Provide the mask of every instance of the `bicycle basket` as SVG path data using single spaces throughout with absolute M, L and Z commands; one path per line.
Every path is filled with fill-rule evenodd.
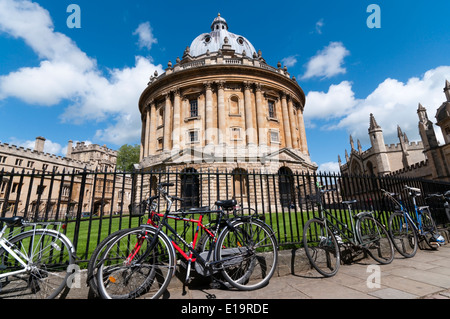
M 130 204 L 129 207 L 130 212 L 131 216 L 141 216 L 145 215 L 147 206 L 145 201 L 143 201 L 138 204 Z
M 319 204 L 321 201 L 321 194 L 319 193 L 315 193 L 317 194 L 310 194 L 306 195 L 305 200 L 308 202 L 315 204 Z

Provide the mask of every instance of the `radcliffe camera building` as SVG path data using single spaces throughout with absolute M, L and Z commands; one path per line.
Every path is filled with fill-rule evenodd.
M 140 166 L 145 170 L 158 170 L 175 169 L 179 171 L 234 170 L 246 171 L 260 170 L 272 173 L 300 171 L 316 171 L 317 165 L 311 162 L 308 150 L 303 114 L 305 103 L 305 94 L 297 82 L 280 63 L 275 67 L 268 65 L 262 56 L 246 38 L 230 32 L 226 20 L 219 14 L 212 22 L 210 32 L 199 34 L 184 51 L 183 57 L 169 63 L 164 73 L 151 75 L 150 81 L 140 97 L 139 105 L 142 121 L 141 153 Z

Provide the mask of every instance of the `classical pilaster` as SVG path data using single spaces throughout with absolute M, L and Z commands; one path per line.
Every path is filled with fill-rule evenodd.
M 296 123 L 297 122 L 294 113 L 294 108 L 292 100 L 292 99 L 289 95 L 288 102 L 288 109 L 290 121 L 291 136 L 292 142 L 292 146 L 295 150 L 299 148 L 298 139 L 298 129 Z
M 308 155 L 308 150 L 306 136 L 305 126 L 304 124 L 303 111 L 301 107 L 299 107 L 297 111 L 297 116 L 299 125 L 300 143 L 299 147 L 303 154 Z
M 156 153 L 156 146 L 157 142 L 156 137 L 157 126 L 157 122 L 156 105 L 154 101 L 151 101 L 150 106 L 150 129 L 149 133 L 150 137 L 149 138 L 150 142 L 149 149 L 149 155 L 155 155 Z
M 144 157 L 145 139 L 145 133 L 146 135 L 145 126 L 145 114 L 141 114 L 141 120 L 142 124 L 141 129 L 140 149 L 140 161 L 142 161 Z
M 180 147 L 181 125 L 181 94 L 179 89 L 178 88 L 173 91 L 174 95 L 173 116 L 173 148 L 175 148 L 179 149 Z
M 205 97 L 206 101 L 205 110 L 205 125 L 206 129 L 205 136 L 205 141 L 206 145 L 210 144 L 214 144 L 213 135 L 213 102 L 211 82 L 206 82 L 204 83 L 205 91 Z
M 245 82 L 243 83 L 244 89 L 244 110 L 245 114 L 246 136 L 247 141 L 245 142 L 248 144 L 256 144 L 256 132 L 253 126 L 253 119 L 254 117 L 252 104 L 251 97 L 251 88 L 252 84 L 249 82 Z
M 146 108 L 145 113 L 146 118 L 145 119 L 145 124 L 144 143 L 144 148 L 143 158 L 148 157 L 149 153 L 149 149 L 150 129 L 150 120 L 151 122 L 150 116 L 151 118 L 150 111 L 150 106 L 149 104 Z
M 257 117 L 258 133 L 258 138 L 259 144 L 260 146 L 265 145 L 267 145 L 267 131 L 265 113 L 266 115 L 264 104 L 263 106 L 262 91 L 260 82 L 255 84 L 256 108 Z
M 292 141 L 290 125 L 288 108 L 287 103 L 287 96 L 286 92 L 283 91 L 281 94 L 282 112 L 283 121 L 283 125 L 285 140 L 285 147 L 290 148 L 292 148 Z
M 172 126 L 172 110 L 171 95 L 168 91 L 165 95 L 165 99 L 164 120 L 164 137 L 163 144 L 164 142 L 163 149 L 166 151 L 171 150 L 171 146 Z
M 226 112 L 225 108 L 224 89 L 225 82 L 223 81 L 219 81 L 218 80 L 217 85 L 218 111 L 217 109 L 218 115 L 218 132 L 219 144 L 223 145 L 226 144 Z

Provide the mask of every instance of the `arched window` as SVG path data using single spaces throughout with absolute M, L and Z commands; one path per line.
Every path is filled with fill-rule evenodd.
M 229 101 L 230 105 L 230 114 L 235 115 L 239 114 L 239 100 L 237 96 L 232 96 Z
M 196 170 L 193 168 L 187 168 L 182 171 L 180 175 L 181 181 L 181 198 L 183 198 L 182 207 L 183 208 L 199 207 L 199 177 Z
M 287 167 L 281 167 L 278 172 L 279 178 L 279 186 L 280 202 L 283 207 L 290 207 L 295 204 L 294 180 L 292 171 Z

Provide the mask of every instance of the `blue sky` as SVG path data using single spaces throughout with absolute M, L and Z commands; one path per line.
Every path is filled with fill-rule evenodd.
M 353 0 L 331 1 L 260 1 L 256 2 L 196 1 L 187 6 L 185 1 L 135 1 L 39 0 L 0 0 L 0 142 L 33 148 L 35 136 L 45 136 L 47 152 L 64 155 L 68 140 L 91 142 L 117 149 L 124 144 L 138 144 L 140 137 L 140 120 L 137 100 L 155 70 L 162 72 L 170 59 L 173 63 L 198 34 L 209 32 L 210 23 L 219 13 L 227 20 L 230 32 L 245 36 L 273 67 L 280 60 L 295 77 L 307 96 L 305 110 L 308 144 L 312 160 L 323 170 L 336 170 L 338 154 L 344 159 L 345 149 L 350 150 L 349 135 L 360 141 L 364 149 L 370 147 L 367 135 L 370 113 L 374 114 L 378 123 L 383 128 L 386 143 L 397 143 L 397 124 L 413 140 L 419 139 L 416 110 L 419 102 L 427 108 L 429 117 L 433 122 L 436 110 L 445 99 L 442 89 L 446 79 L 450 79 L 450 30 L 448 20 L 449 0 L 422 1 Z M 66 10 L 74 2 L 80 7 L 81 28 L 68 28 L 67 20 L 71 13 Z M 376 4 L 380 7 L 381 28 L 368 28 L 369 4 Z

